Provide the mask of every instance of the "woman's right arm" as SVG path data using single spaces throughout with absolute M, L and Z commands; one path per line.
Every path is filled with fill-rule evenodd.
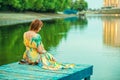
M 38 33 L 38 38 L 37 39 L 39 40 L 36 40 L 37 46 L 37 51 L 41 54 L 48 52 L 45 50 L 41 40 L 41 37 Z
M 39 45 L 37 49 L 40 54 L 46 53 L 47 52 L 42 45 Z

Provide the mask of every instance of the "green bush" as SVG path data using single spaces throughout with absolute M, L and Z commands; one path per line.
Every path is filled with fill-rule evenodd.
M 5 10 L 18 11 L 16 12 L 21 11 L 19 12 L 26 11 L 30 11 L 45 12 L 51 12 L 64 11 L 62 10 L 70 8 L 73 7 L 71 8 L 82 10 L 87 8 L 87 3 L 83 0 L 79 0 L 79 1 L 77 0 L 77 1 L 73 3 L 72 0 L 0 0 L 0 10 L 4 11 Z

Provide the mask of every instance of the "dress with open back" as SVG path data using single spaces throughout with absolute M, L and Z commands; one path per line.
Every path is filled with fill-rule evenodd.
M 26 47 L 26 49 L 24 53 L 23 58 L 25 60 L 29 63 L 33 63 L 38 62 L 39 66 L 40 66 L 45 69 L 58 70 L 58 69 L 69 68 L 73 68 L 74 66 L 74 64 L 64 64 L 57 62 L 53 56 L 52 54 L 51 56 L 51 54 L 47 52 L 42 54 L 39 53 L 37 49 L 38 47 L 38 46 L 42 45 L 43 47 L 42 40 L 40 34 L 38 34 L 36 33 L 35 35 L 29 38 L 28 39 L 24 33 L 24 44 Z

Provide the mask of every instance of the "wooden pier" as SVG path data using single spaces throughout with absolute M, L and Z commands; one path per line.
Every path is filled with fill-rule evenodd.
M 55 71 L 49 70 L 47 70 L 43 69 L 36 65 L 30 65 L 22 64 L 18 64 L 18 62 L 14 62 L 16 63 L 13 63 L 5 65 L 0 66 L 0 80 L 24 80 L 28 79 L 33 80 L 79 80 L 83 79 L 86 80 L 90 80 L 90 77 L 93 73 L 93 66 L 91 65 L 81 64 L 77 64 L 74 68 L 70 69 L 64 69 Z

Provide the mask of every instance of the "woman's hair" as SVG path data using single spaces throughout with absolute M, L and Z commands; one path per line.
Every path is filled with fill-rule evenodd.
M 39 28 L 43 26 L 43 22 L 40 20 L 36 19 L 33 21 L 32 22 L 30 25 L 29 31 L 30 30 L 34 30 L 35 31 L 39 30 Z

